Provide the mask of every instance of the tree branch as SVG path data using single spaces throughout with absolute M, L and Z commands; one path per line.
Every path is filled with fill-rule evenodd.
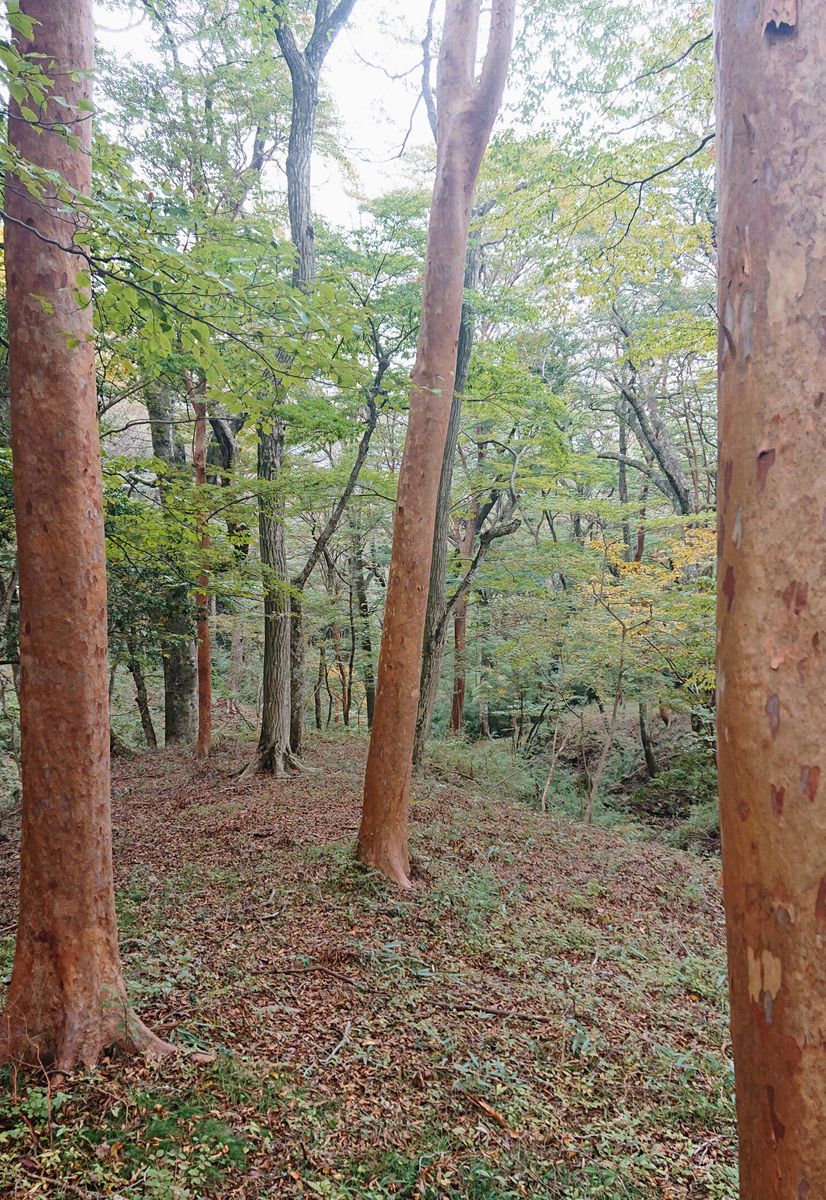
M 521 522 L 518 518 L 511 521 L 506 525 L 497 525 L 480 535 L 479 544 L 469 567 L 453 595 L 447 601 L 435 633 L 440 636 L 443 628 L 456 606 L 469 592 L 478 574 L 484 559 L 493 541 L 512 534 L 521 526 Z

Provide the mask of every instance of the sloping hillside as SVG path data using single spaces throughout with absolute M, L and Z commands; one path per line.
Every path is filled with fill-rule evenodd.
M 313 740 L 306 773 L 293 780 L 236 782 L 251 746 L 227 737 L 204 768 L 166 752 L 118 766 L 115 783 L 116 868 L 124 955 L 140 1012 L 184 1051 L 172 1062 L 132 1065 L 42 1086 L 11 1080 L 0 1101 L 0 1193 L 5 1196 L 168 1198 L 289 1196 L 450 1198 L 734 1198 L 732 1078 L 725 1025 L 723 927 L 715 872 L 692 858 L 548 816 L 470 789 L 467 780 L 421 776 L 414 785 L 413 850 L 419 887 L 403 897 L 351 863 L 365 743 L 355 738 Z M 6 978 L 13 944 L 16 838 L 8 827 L 1 873 Z

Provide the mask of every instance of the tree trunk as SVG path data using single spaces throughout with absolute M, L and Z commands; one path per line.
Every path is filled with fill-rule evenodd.
M 319 661 L 317 679 L 313 690 L 314 702 L 315 727 L 320 732 L 322 728 L 322 714 L 321 691 L 326 675 L 326 668 L 324 648 L 322 644 L 319 648 Z
M 235 697 L 239 691 L 244 667 L 244 650 L 245 638 L 243 620 L 236 612 L 234 618 L 231 633 L 230 659 L 229 664 L 227 687 L 231 696 Z
M 826 812 L 823 805 L 826 685 L 823 663 L 826 594 L 823 584 L 826 526 L 824 346 L 826 303 L 826 207 L 826 23 L 817 4 L 787 0 L 757 5 L 717 0 L 719 229 L 719 347 L 720 487 L 718 590 L 718 754 L 733 1049 L 740 1142 L 740 1194 L 743 1200 L 813 1200 L 826 1195 L 826 1050 L 826 862 Z
M 136 693 L 136 702 L 147 747 L 154 750 L 158 747 L 157 738 L 149 704 L 146 682 L 140 662 L 137 656 L 135 643 L 130 639 L 127 643 L 129 655 L 127 664 L 135 685 Z
M 622 521 L 622 536 L 625 549 L 625 561 L 631 561 L 631 533 L 627 512 L 628 498 L 627 465 L 626 461 L 628 454 L 626 413 L 627 403 L 623 398 L 620 402 L 617 410 L 619 434 L 618 494 L 618 499 L 623 506 Z
M 450 415 L 440 477 L 422 652 L 422 665 L 416 727 L 413 751 L 413 764 L 418 765 L 422 762 L 427 741 L 430 735 L 441 675 L 447 631 L 445 619 L 448 541 L 453 473 L 459 435 L 462 403 L 471 357 L 475 328 L 475 320 L 472 299 L 466 296 L 463 302 L 457 347 L 456 372 Z M 464 288 L 469 291 L 478 288 L 482 261 L 480 248 L 474 239 L 469 245 L 465 267 Z
M 351 13 L 356 0 L 339 0 L 334 6 L 330 0 L 320 0 L 316 5 L 312 33 L 304 49 L 300 49 L 290 26 L 282 19 L 276 25 L 276 39 L 290 73 L 292 89 L 290 133 L 286 163 L 287 193 L 291 238 L 295 253 L 292 285 L 306 291 L 315 278 L 315 255 L 312 217 L 311 167 L 317 109 L 320 71 L 330 47 Z M 289 745 L 295 762 L 302 749 L 304 713 L 305 657 L 302 600 L 302 590 L 312 570 L 311 566 L 302 582 L 295 584 L 291 594 L 287 649 L 283 661 L 273 665 L 272 685 L 282 689 L 281 674 L 287 675 L 287 695 L 290 712 L 288 723 Z M 284 575 L 285 595 L 288 578 Z
M 469 589 L 464 592 L 456 603 L 454 610 L 454 677 L 450 731 L 455 734 L 460 734 L 463 728 L 466 686 L 467 654 L 467 621 Z M 470 564 L 477 523 L 477 514 L 475 510 L 468 520 L 459 548 L 461 562 L 467 568 Z
M 372 729 L 375 703 L 375 680 L 369 606 L 364 570 L 363 550 L 357 527 L 354 531 L 353 567 L 354 585 L 358 611 L 358 630 L 360 645 L 368 729 Z
M 211 645 L 208 606 L 208 575 L 203 567 L 198 576 L 196 598 L 197 626 L 198 726 L 195 757 L 201 759 L 209 756 L 212 739 L 212 686 Z M 195 415 L 195 426 L 193 446 L 193 460 L 196 488 L 204 489 L 206 485 L 206 443 L 207 421 L 206 402 L 196 400 L 193 404 Z M 204 555 L 209 547 L 209 532 L 204 500 L 200 498 L 197 503 L 200 547 Z
M 175 639 L 164 652 L 163 661 L 165 712 L 165 745 L 182 744 L 192 745 L 197 735 L 198 691 L 198 675 L 195 643 L 190 638 L 191 631 L 188 615 L 172 616 L 167 623 L 167 631 Z
M 264 650 L 261 728 L 256 758 L 249 768 L 272 773 L 280 778 L 293 763 L 289 748 L 290 718 L 290 680 L 289 667 L 290 639 L 289 626 L 290 604 L 287 592 L 287 563 L 282 501 L 265 492 L 259 499 L 259 525 L 261 557 L 265 574 L 264 627 Z M 284 431 L 280 421 L 275 421 L 270 431 L 260 430 L 258 452 L 258 478 L 265 486 L 278 479 L 283 465 Z
M 105 556 L 91 304 L 79 305 L 76 295 L 84 258 L 58 249 L 73 239 L 62 199 L 29 200 L 23 183 L 11 177 L 6 192 L 5 246 L 15 504 L 20 580 L 21 725 L 23 789 L 18 933 L 12 976 L 0 1029 L 0 1057 L 69 1070 L 79 1063 L 90 1068 L 105 1048 L 116 1043 L 161 1053 L 170 1050 L 137 1020 L 127 1000 L 117 942 L 111 850 Z M 11 99 L 9 137 L 12 153 L 61 177 L 82 195 L 91 190 L 91 120 L 78 105 L 90 99 L 93 52 L 93 0 L 56 4 L 43 0 L 22 0 L 19 10 L 33 19 L 33 44 L 14 32 L 20 51 L 36 53 L 38 68 L 53 77 L 62 103 L 48 103 L 40 113 L 41 127 L 29 121 Z M 50 122 L 70 125 L 78 146 L 48 127 Z
M 162 652 L 162 663 L 164 679 L 164 719 L 166 744 L 193 744 L 197 736 L 198 686 L 196 647 L 192 637 L 189 593 L 184 583 L 169 588 L 167 595 L 166 637 Z M 172 403 L 168 395 L 148 394 L 146 400 L 154 456 L 165 464 L 168 474 L 183 468 L 185 464 L 184 448 L 176 436 Z M 165 505 L 169 482 L 162 477 L 159 483 L 160 504 Z
M 649 779 L 653 779 L 660 773 L 648 722 L 648 709 L 645 701 L 639 700 L 639 723 L 641 742 L 644 754 L 647 772 Z
M 407 810 L 419 692 L 422 646 L 439 482 L 453 392 L 471 204 L 478 171 L 503 91 L 512 40 L 514 0 L 494 0 L 488 46 L 479 84 L 474 79 L 480 0 L 448 0 L 439 61 L 437 163 L 424 274 L 421 324 L 404 454 L 400 471 L 374 722 L 369 748 L 357 855 L 362 862 L 381 871 L 401 887 L 411 887 L 408 851 Z

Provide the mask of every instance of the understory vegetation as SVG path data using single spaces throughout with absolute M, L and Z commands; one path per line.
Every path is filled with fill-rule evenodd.
M 238 794 L 234 779 L 250 748 L 236 722 L 222 734 L 209 767 L 194 772 L 186 756 L 165 750 L 151 761 L 120 763 L 115 776 L 116 875 L 123 954 L 141 1013 L 183 1049 L 178 1059 L 160 1064 L 106 1059 L 96 1072 L 49 1080 L 5 1070 L 0 1102 L 0 1191 L 11 1197 L 122 1196 L 124 1200 L 278 1196 L 368 1197 L 593 1200 L 660 1197 L 729 1200 L 736 1194 L 732 1068 L 728 1043 L 722 917 L 714 865 L 549 811 L 540 814 L 520 779 L 501 778 L 502 751 L 472 759 L 465 748 L 446 742 L 413 786 L 413 858 L 420 889 L 401 897 L 351 860 L 366 739 L 334 734 L 316 739 L 300 782 L 251 782 Z M 1 847 L 3 923 L 13 911 L 14 853 L 9 842 Z M 4 972 L 10 969 L 11 938 L 6 928 Z

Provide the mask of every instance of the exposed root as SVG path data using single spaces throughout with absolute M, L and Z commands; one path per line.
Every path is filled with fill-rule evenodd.
M 9 1062 L 21 1067 L 28 1067 L 68 1075 L 79 1066 L 90 1071 L 105 1052 L 118 1049 L 130 1054 L 143 1054 L 150 1058 L 165 1058 L 177 1052 L 176 1047 L 154 1034 L 136 1015 L 123 997 L 117 1013 L 110 1004 L 104 1009 L 54 1012 L 50 1027 L 40 1020 L 38 1032 L 32 1032 L 33 1025 L 23 1013 L 0 1016 L 0 1063 Z
M 410 864 L 405 847 L 378 839 L 369 841 L 360 837 L 356 851 L 357 860 L 366 866 L 378 871 L 403 891 L 409 891 L 415 889 L 410 874 Z
M 263 750 L 259 746 L 254 757 L 243 769 L 238 777 L 239 782 L 244 782 L 256 775 L 263 774 L 270 774 L 276 779 L 281 779 L 303 772 L 312 772 L 315 768 L 310 768 L 287 747 L 277 750 L 271 747 Z

